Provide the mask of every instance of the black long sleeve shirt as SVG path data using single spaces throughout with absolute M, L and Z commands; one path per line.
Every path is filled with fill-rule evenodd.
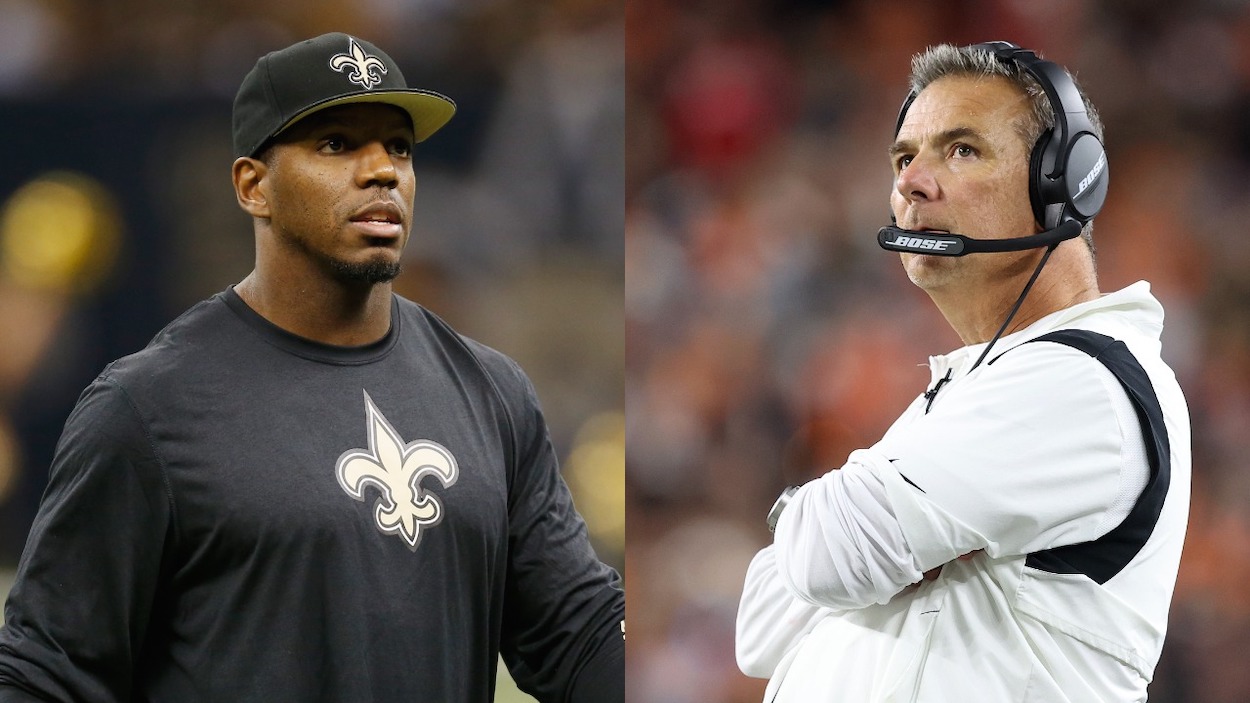
M 145 350 L 113 363 L 84 391 L 65 428 L 0 630 L 0 700 L 308 703 L 312 701 L 490 703 L 500 653 L 522 689 L 551 703 L 623 700 L 623 596 L 618 575 L 596 558 L 562 477 L 532 385 L 510 358 L 459 335 L 422 307 L 395 296 L 390 333 L 376 344 L 347 348 L 317 344 L 282 331 L 258 316 L 230 289 L 196 306 L 164 329 Z

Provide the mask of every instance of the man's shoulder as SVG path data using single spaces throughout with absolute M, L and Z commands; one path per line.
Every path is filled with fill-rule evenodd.
M 401 312 L 406 328 L 429 344 L 436 345 L 449 353 L 462 355 L 498 383 L 502 382 L 510 386 L 520 382 L 528 382 L 519 364 L 509 355 L 458 330 L 437 314 L 422 305 L 397 295 Z
M 168 323 L 143 349 L 119 358 L 108 365 L 101 374 L 101 378 L 123 387 L 165 383 L 172 377 L 188 371 L 203 370 L 221 346 L 215 341 L 227 339 L 232 332 L 229 328 L 231 316 L 220 293 L 199 302 Z
M 1185 401 L 1174 372 L 1163 358 L 1157 330 L 1152 324 L 1108 310 L 1104 313 L 1087 315 L 1071 322 L 1030 336 L 991 358 L 989 375 L 1000 384 L 1009 384 L 1014 391 L 1061 408 L 1101 404 L 1106 397 L 1121 394 L 1124 375 L 1145 374 L 1141 379 L 1170 415 L 1184 416 Z M 995 386 L 994 392 L 1005 392 L 1004 388 Z

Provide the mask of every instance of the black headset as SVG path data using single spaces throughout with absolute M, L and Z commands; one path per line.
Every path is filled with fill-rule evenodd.
M 1040 58 L 1032 51 L 1003 40 L 972 45 L 969 49 L 990 51 L 1000 62 L 1017 64 L 1037 81 L 1047 96 L 1055 114 L 1054 126 L 1040 135 L 1031 153 L 1029 181 L 1030 199 L 1035 219 L 1047 231 L 1073 220 L 1083 226 L 1099 212 L 1107 196 L 1108 176 L 1106 152 L 1094 129 L 1077 86 L 1066 70 L 1057 64 Z M 918 95 L 914 90 L 908 95 L 899 112 L 895 132 L 896 138 L 909 108 Z

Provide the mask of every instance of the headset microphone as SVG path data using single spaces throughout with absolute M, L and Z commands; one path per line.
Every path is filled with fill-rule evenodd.
M 1011 252 L 1051 246 L 1081 235 L 1082 224 L 1075 220 L 1069 220 L 1054 228 L 1025 237 L 997 240 L 974 239 L 960 234 L 925 231 L 908 230 L 892 225 L 881 228 L 878 234 L 878 242 L 882 249 L 928 255 L 958 257 L 973 253 Z

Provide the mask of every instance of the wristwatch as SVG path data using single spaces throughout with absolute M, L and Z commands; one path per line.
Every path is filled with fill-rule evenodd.
M 800 487 L 796 485 L 791 485 L 784 489 L 770 510 L 767 516 L 767 524 L 770 532 L 774 532 L 778 521 L 782 513 L 793 495 Z

